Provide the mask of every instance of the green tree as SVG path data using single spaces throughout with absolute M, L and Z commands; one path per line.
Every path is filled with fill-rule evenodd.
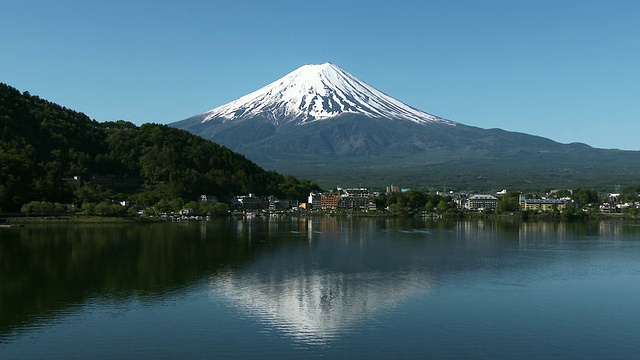
M 587 189 L 581 188 L 576 191 L 574 195 L 574 200 L 578 201 L 580 205 L 585 206 L 592 204 L 599 204 L 599 196 L 596 190 L 592 189 Z
M 444 198 L 440 200 L 437 206 L 439 214 L 445 214 L 449 208 L 449 202 L 444 199 Z
M 64 207 L 61 203 L 56 203 L 40 201 L 33 201 L 26 204 L 21 207 L 21 212 L 28 215 L 37 215 L 41 216 L 54 215 L 59 215 L 64 213 Z
M 199 208 L 199 203 L 195 201 L 190 201 L 185 204 L 184 203 L 184 208 L 187 209 L 193 209 L 197 211 Z
M 505 213 L 514 212 L 520 210 L 519 197 L 521 193 L 514 191 L 510 191 L 505 194 L 499 198 L 497 205 L 496 211 L 499 213 Z
M 102 201 L 106 199 L 112 198 L 114 194 L 112 190 L 106 189 L 100 185 L 96 185 L 89 182 L 86 182 L 80 186 L 75 187 L 75 190 L 73 191 L 75 202 L 79 204 L 86 202 L 90 202 L 97 203 Z
M 229 204 L 219 202 L 215 204 L 214 205 L 213 211 L 214 209 L 214 214 L 221 215 L 228 214 L 229 212 Z
M 207 202 L 199 202 L 197 203 L 193 202 L 189 204 L 195 206 L 191 207 L 199 214 L 214 215 L 223 215 L 228 214 L 229 207 L 227 204 L 219 202 L 214 204 Z
M 82 204 L 81 209 L 81 213 L 83 213 L 87 215 L 95 215 L 96 213 L 96 203 L 90 202 L 86 202 Z
M 184 208 L 185 201 L 181 198 L 175 198 L 169 202 L 169 206 L 171 210 L 172 211 L 176 212 Z
M 427 193 L 426 195 L 423 191 L 415 190 L 410 190 L 404 193 L 404 197 L 406 197 L 406 206 L 412 209 L 423 209 L 428 201 Z
M 171 211 L 172 209 L 170 202 L 171 201 L 165 200 L 167 199 L 162 198 L 153 206 L 155 210 L 159 213 L 166 213 Z
M 556 198 L 570 198 L 572 194 L 571 193 L 569 190 L 565 189 L 560 189 L 562 190 L 559 190 L 554 194 Z
M 95 213 L 99 215 L 110 215 L 110 210 L 111 212 L 110 206 L 111 205 L 104 202 L 101 202 L 96 205 L 94 209 Z
M 623 202 L 636 202 L 640 200 L 640 185 L 630 185 L 621 189 L 621 195 L 620 200 Z
M 434 212 L 435 209 L 436 211 L 436 206 L 432 200 L 430 200 L 426 203 L 425 207 L 425 211 L 430 212 L 428 213 Z
M 406 207 L 399 203 L 393 203 L 388 206 L 391 214 L 401 216 L 408 215 L 409 213 L 409 208 Z
M 581 209 L 572 202 L 568 202 L 565 207 L 565 208 L 561 213 L 562 218 L 565 220 L 578 220 L 585 219 L 588 215 Z
M 384 196 L 375 196 L 372 201 L 376 206 L 377 209 L 381 210 L 386 208 L 387 204 L 387 198 Z

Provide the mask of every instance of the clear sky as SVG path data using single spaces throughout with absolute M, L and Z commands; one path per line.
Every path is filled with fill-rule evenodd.
M 640 1 L 596 0 L 520 0 L 322 1 L 91 0 L 5 0 L 0 8 L 0 81 L 103 121 L 123 119 L 139 124 L 147 122 L 168 123 L 202 113 L 262 87 L 304 64 L 331 62 L 378 89 L 418 109 L 468 125 L 509 130 L 544 136 L 563 143 L 582 142 L 595 147 L 640 150 Z

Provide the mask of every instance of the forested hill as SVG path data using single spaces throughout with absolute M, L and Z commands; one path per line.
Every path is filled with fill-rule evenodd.
M 148 207 L 159 201 L 189 201 L 201 194 L 214 195 L 222 199 L 251 192 L 261 195 L 274 195 L 284 198 L 303 200 L 310 190 L 319 188 L 315 183 L 281 175 L 273 171 L 266 171 L 244 157 L 224 147 L 183 131 L 163 125 L 145 124 L 139 127 L 129 122 L 122 121 L 99 123 L 82 114 L 0 83 L 0 210 L 5 211 L 17 211 L 24 204 L 34 201 L 46 201 L 80 205 L 84 202 L 100 202 L 107 198 L 126 199 Z M 78 176 L 81 182 L 73 181 Z

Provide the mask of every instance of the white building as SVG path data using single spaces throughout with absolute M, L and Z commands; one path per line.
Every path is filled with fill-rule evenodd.
M 478 210 L 480 211 L 490 209 L 496 209 L 498 200 L 497 198 L 491 195 L 471 195 L 466 201 L 465 208 L 469 210 Z
M 310 209 L 320 209 L 321 207 L 321 193 L 313 193 L 313 192 L 309 194 L 308 199 L 308 206 L 310 206 Z

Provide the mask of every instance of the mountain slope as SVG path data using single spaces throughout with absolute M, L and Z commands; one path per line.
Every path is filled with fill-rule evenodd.
M 123 196 L 134 200 L 140 205 L 153 205 L 161 199 L 194 199 L 201 194 L 212 194 L 224 199 L 233 194 L 254 193 L 304 199 L 310 189 L 317 189 L 317 185 L 263 169 L 243 156 L 227 148 L 166 125 L 146 124 L 139 127 L 124 121 L 99 123 L 78 112 L 73 111 L 0 83 L 0 210 L 15 211 L 22 205 L 31 201 L 43 201 L 81 204 L 86 201 L 101 202 L 107 193 L 124 192 Z M 64 179 L 75 177 L 85 180 L 81 186 L 67 184 Z M 97 177 L 103 180 L 99 186 L 91 181 Z M 128 186 L 105 185 L 105 183 L 120 183 Z M 114 189 L 103 189 L 110 186 Z
M 384 185 L 390 182 L 417 186 L 436 185 L 494 187 L 513 186 L 552 187 L 586 185 L 616 182 L 627 183 L 640 176 L 640 152 L 595 149 L 583 144 L 562 144 L 541 137 L 495 129 L 483 129 L 464 125 L 420 111 L 388 96 L 334 65 L 329 63 L 320 65 L 305 65 L 280 79 L 252 93 L 202 114 L 170 124 L 229 147 L 267 168 L 319 180 L 324 185 L 333 186 L 337 183 Z M 613 175 L 611 179 L 604 178 L 603 174 Z

